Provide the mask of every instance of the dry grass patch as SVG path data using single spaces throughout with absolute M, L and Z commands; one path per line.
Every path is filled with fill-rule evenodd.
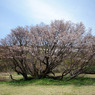
M 44 85 L 34 85 L 20 86 L 14 86 L 6 84 L 0 84 L 0 95 L 95 95 L 95 86 L 94 85 L 92 86 L 80 86 L 80 87 L 72 85 L 65 86 L 63 85 L 59 86 L 55 85 L 46 85 L 48 86 Z

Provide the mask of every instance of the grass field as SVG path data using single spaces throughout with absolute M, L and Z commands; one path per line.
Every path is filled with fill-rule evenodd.
M 95 75 L 86 75 L 83 77 L 79 77 L 75 79 L 68 81 L 61 81 L 50 79 L 39 79 L 38 81 L 38 79 L 27 81 L 21 80 L 23 81 L 18 80 L 20 81 L 10 81 L 9 76 L 9 74 L 5 73 L 0 73 L 0 79 L 3 79 L 0 82 L 0 95 L 95 95 Z M 16 79 L 20 79 L 21 77 L 20 75 L 16 75 L 14 72 L 13 77 Z M 1 78 L 2 77 L 4 78 Z M 3 80 L 4 79 L 6 80 Z

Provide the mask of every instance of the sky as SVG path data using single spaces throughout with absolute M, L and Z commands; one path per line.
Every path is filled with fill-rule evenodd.
M 92 28 L 92 31 L 95 36 L 95 0 L 0 0 L 0 39 L 1 39 L 7 36 L 11 31 L 11 29 L 13 29 L 17 27 L 18 26 L 32 25 L 41 24 L 39 23 L 43 22 L 47 24 L 48 24 L 52 21 L 57 20 L 63 20 L 67 21 L 69 20 L 75 23 L 83 22 L 87 29 Z

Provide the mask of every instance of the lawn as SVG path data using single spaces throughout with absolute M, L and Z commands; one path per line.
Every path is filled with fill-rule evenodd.
M 79 77 L 75 79 L 68 81 L 61 81 L 50 79 L 35 79 L 28 81 L 21 80 L 17 81 L 10 81 L 8 78 L 8 74 L 4 73 L 0 73 L 0 75 L 3 75 L 0 77 L 3 77 L 3 79 L 6 79 L 6 81 L 0 81 L 0 95 L 95 95 L 95 75 L 86 75 L 83 77 Z M 20 75 L 16 75 L 15 73 L 13 74 L 14 78 L 19 79 L 22 77 Z M 5 75 L 6 78 L 4 78 Z

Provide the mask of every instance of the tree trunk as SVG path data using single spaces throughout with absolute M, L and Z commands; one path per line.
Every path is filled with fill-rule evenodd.
M 27 74 L 23 74 L 23 76 L 24 80 L 28 80 L 28 78 Z

